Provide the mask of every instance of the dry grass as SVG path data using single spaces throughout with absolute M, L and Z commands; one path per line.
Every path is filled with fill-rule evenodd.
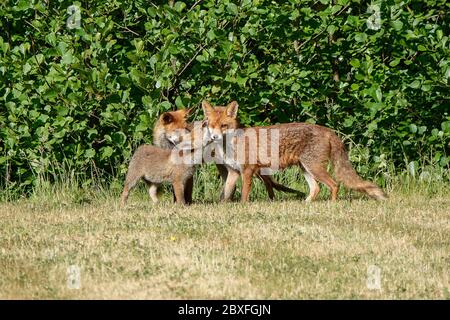
M 128 208 L 119 210 L 117 198 L 108 197 L 82 204 L 65 201 L 56 193 L 46 199 L 36 198 L 0 204 L 0 299 L 24 298 L 29 299 L 131 299 L 210 299 L 214 298 L 325 299 L 418 299 L 450 298 L 449 272 L 450 258 L 450 206 L 448 193 L 444 192 L 431 197 L 420 193 L 391 193 L 391 198 L 383 203 L 363 199 L 341 200 L 336 203 L 325 201 L 307 204 L 299 200 L 287 199 L 271 202 L 260 200 L 244 205 L 238 203 L 222 204 L 199 204 L 188 207 L 175 206 L 167 199 L 155 206 L 139 193 L 132 195 Z M 73 264 L 81 268 L 81 288 L 69 289 L 67 285 L 67 268 Z M 381 290 L 367 288 L 368 268 L 371 264 L 381 269 Z

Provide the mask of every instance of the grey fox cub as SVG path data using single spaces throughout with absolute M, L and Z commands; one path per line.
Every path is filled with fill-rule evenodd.
M 141 145 L 134 153 L 129 165 L 127 173 L 124 188 L 121 197 L 121 206 L 125 205 L 130 191 L 142 178 L 148 186 L 148 191 L 151 198 L 155 203 L 158 201 L 157 194 L 158 185 L 164 182 L 172 183 L 174 189 L 176 202 L 182 204 L 186 203 L 184 191 L 186 187 L 186 182 L 191 179 L 195 171 L 195 165 L 202 162 L 195 158 L 195 151 L 203 146 L 209 139 L 207 135 L 203 136 L 201 125 L 196 125 L 193 131 L 184 135 L 182 138 L 183 142 L 177 147 L 173 149 L 165 149 L 151 145 Z M 206 135 L 209 132 L 205 130 Z M 206 126 L 205 122 L 202 126 Z

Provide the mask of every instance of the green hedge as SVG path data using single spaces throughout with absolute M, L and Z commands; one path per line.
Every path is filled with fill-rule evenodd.
M 448 168 L 448 142 L 450 135 L 450 77 L 449 4 L 446 0 L 426 1 L 379 1 L 379 21 L 376 8 L 370 2 L 345 0 L 283 1 L 248 0 L 236 1 L 173 1 L 113 0 L 109 1 L 11 0 L 0 3 L 0 162 L 1 184 L 16 187 L 32 184 L 37 174 L 49 172 L 57 173 L 57 168 L 66 167 L 79 173 L 91 167 L 103 173 L 123 173 L 133 148 L 144 141 L 150 141 L 153 122 L 161 111 L 198 105 L 205 97 L 215 104 L 224 104 L 232 100 L 239 101 L 241 118 L 246 125 L 255 125 L 293 121 L 308 121 L 332 127 L 360 146 L 360 151 L 376 170 L 386 158 L 397 166 L 426 158 L 438 165 Z M 73 4 L 80 9 L 80 28 L 72 28 L 76 19 L 76 10 L 68 9 Z M 198 107 L 197 118 L 202 116 Z

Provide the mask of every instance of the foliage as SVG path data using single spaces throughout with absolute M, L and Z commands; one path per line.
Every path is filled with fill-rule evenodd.
M 0 173 L 4 177 L 0 183 L 16 188 L 33 184 L 40 173 L 57 175 L 62 167 L 83 175 L 88 168 L 101 173 L 123 174 L 134 146 L 151 139 L 151 128 L 160 111 L 195 106 L 205 97 L 218 105 L 237 99 L 240 105 L 240 117 L 245 125 L 255 125 L 293 121 L 307 121 L 332 127 L 357 145 L 351 160 L 371 164 L 360 166 L 362 173 L 379 170 L 388 160 L 399 166 L 409 164 L 415 167 L 422 158 L 448 169 L 448 142 L 450 135 L 450 94 L 449 3 L 444 0 L 420 1 L 404 1 L 392 0 L 375 3 L 351 0 L 289 1 L 246 0 L 238 1 L 172 1 L 159 3 L 140 0 L 82 1 L 8 0 L 0 5 Z M 80 9 L 80 28 L 72 28 L 77 17 L 76 7 Z M 195 117 L 202 117 L 199 107 Z

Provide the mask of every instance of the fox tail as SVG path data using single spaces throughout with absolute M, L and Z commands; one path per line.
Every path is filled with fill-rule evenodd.
M 377 186 L 374 183 L 364 180 L 360 177 L 352 166 L 349 160 L 348 155 L 342 142 L 334 133 L 330 138 L 331 152 L 331 159 L 333 164 L 335 175 L 337 180 L 342 183 L 348 188 L 356 190 L 365 193 L 369 196 L 377 200 L 383 200 L 387 199 L 387 195 Z

